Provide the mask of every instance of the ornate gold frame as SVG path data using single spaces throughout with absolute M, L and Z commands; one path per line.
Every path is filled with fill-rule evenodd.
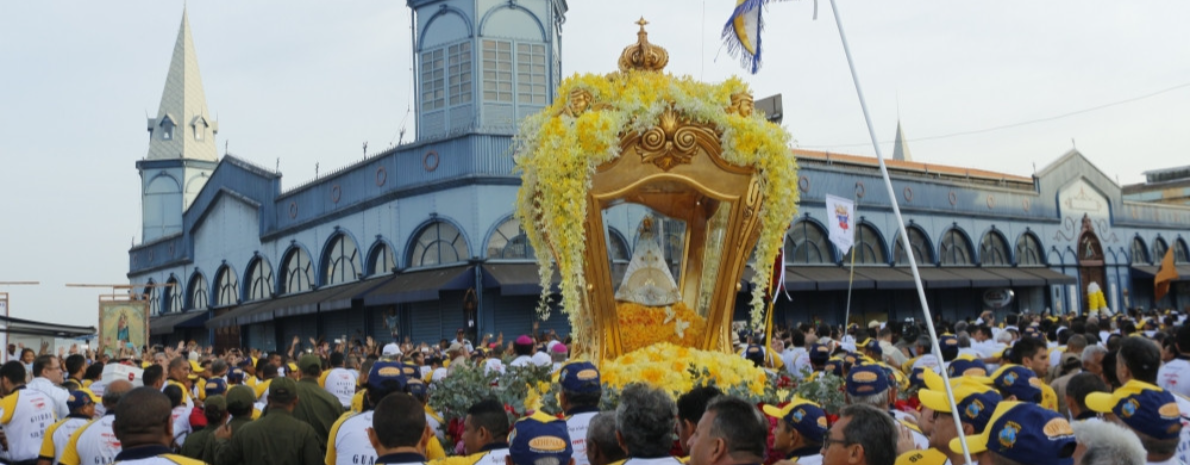
M 585 230 L 588 243 L 583 267 L 588 284 L 584 297 L 584 304 L 592 318 L 599 341 L 593 351 L 603 359 L 612 359 L 624 353 L 612 284 L 602 214 L 603 209 L 622 201 L 642 204 L 673 218 L 684 220 L 687 224 L 683 265 L 679 284 L 684 301 L 689 301 L 699 290 L 703 257 L 692 256 L 692 251 L 701 251 L 705 245 L 708 220 L 717 202 L 729 202 L 731 207 L 726 234 L 727 241 L 719 257 L 719 271 L 711 297 L 706 326 L 718 331 L 708 331 L 698 350 L 730 350 L 730 324 L 742 273 L 750 252 L 757 242 L 759 234 L 759 210 L 763 200 L 760 179 L 754 169 L 731 165 L 721 158 L 720 134 L 711 127 L 689 121 L 670 110 L 660 120 L 658 125 L 640 133 L 631 132 L 621 135 L 621 157 L 597 167 L 587 199 L 588 219 Z M 676 192 L 650 191 L 648 187 L 666 183 L 680 185 L 687 190 Z

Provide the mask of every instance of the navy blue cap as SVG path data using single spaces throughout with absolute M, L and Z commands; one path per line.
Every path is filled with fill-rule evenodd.
M 843 367 L 844 363 L 841 358 L 833 358 L 826 361 L 823 372 L 833 374 L 836 376 L 843 377 Z
M 765 353 L 763 347 L 754 344 L 752 345 L 748 345 L 744 353 L 744 357 L 748 360 L 758 365 L 763 365 L 765 356 Z
M 864 350 L 871 352 L 877 356 L 883 356 L 883 350 L 880 345 L 879 340 L 875 339 L 870 339 L 866 345 L 864 345 Z
M 1113 413 L 1130 428 L 1158 440 L 1178 438 L 1182 429 L 1180 413 L 1175 397 L 1169 392 L 1156 386 L 1135 380 L 1131 380 L 1112 393 L 1090 393 L 1085 400 L 1089 409 L 1103 413 Z
M 235 367 L 228 371 L 227 377 L 229 382 L 237 383 L 242 383 L 245 377 L 245 373 L 243 369 L 239 367 Z
M 924 371 L 928 369 L 922 367 L 912 368 L 909 381 L 911 387 L 917 387 L 922 388 L 926 387 L 924 375 Z
M 374 364 L 368 374 L 367 389 L 388 392 L 403 391 L 407 383 L 407 379 L 404 375 L 403 365 L 399 362 L 387 361 L 379 361 Z
M 227 383 L 223 378 L 215 377 L 206 381 L 204 388 L 205 395 L 208 396 L 225 394 L 227 390 Z
M 427 393 L 427 388 L 426 384 L 419 379 L 413 378 L 415 379 L 409 379 L 406 387 L 409 393 L 413 395 L 423 395 Z
M 540 411 L 515 423 L 509 435 L 509 445 L 508 454 L 514 465 L 537 465 L 541 459 L 550 459 L 549 463 L 568 464 L 574 454 L 566 421 L 548 415 Z
M 956 378 L 966 376 L 986 377 L 988 375 L 986 364 L 973 356 L 964 354 L 951 361 L 947 367 L 947 373 L 950 378 Z
M 874 395 L 888 390 L 889 386 L 888 375 L 883 369 L 876 365 L 854 366 L 847 375 L 845 386 L 847 393 L 853 397 Z
M 68 410 L 72 412 L 80 408 L 98 403 L 91 392 L 82 390 L 69 391 L 69 395 L 67 401 Z
M 808 351 L 811 362 L 817 364 L 825 363 L 831 356 L 831 351 L 829 347 L 823 344 L 816 343 L 811 345 Z
M 989 426 L 980 434 L 966 436 L 966 443 L 972 455 L 986 451 L 990 451 L 1011 461 L 1039 465 L 1073 465 L 1072 455 L 1076 445 L 1076 441 L 1073 430 L 1068 421 L 1059 414 L 1041 407 L 1036 404 L 1024 402 L 1000 402 L 991 417 Z M 951 452 L 962 453 L 962 438 L 954 438 L 949 445 Z
M 824 412 L 819 405 L 810 401 L 796 397 L 789 403 L 781 408 L 771 405 L 766 405 L 762 408 L 765 414 L 785 421 L 809 441 L 815 443 L 822 443 L 828 432 L 828 423 Z
M 994 386 L 1009 395 L 1015 396 L 1017 400 L 1035 403 L 1040 403 L 1042 395 L 1041 381 L 1032 370 L 1020 365 L 1004 365 L 992 376 Z
M 563 366 L 560 372 L 559 379 L 563 391 L 575 393 L 591 393 L 602 392 L 600 371 L 592 363 L 583 361 L 578 361 L 567 364 Z

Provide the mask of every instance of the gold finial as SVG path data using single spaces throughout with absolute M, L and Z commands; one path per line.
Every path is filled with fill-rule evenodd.
M 648 34 L 644 26 L 650 23 L 642 17 L 634 23 L 640 26 L 637 43 L 626 47 L 620 56 L 618 64 L 621 71 L 636 70 L 661 71 L 668 62 L 668 52 L 662 47 L 649 43 L 647 38 Z

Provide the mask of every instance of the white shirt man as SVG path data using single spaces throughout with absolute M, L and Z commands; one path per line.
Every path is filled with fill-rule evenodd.
M 1178 357 L 1164 364 L 1158 371 L 1157 382 L 1160 387 L 1178 395 L 1186 397 L 1190 397 L 1190 362 L 1182 356 Z
M 351 401 L 355 394 L 355 390 L 357 383 L 357 378 L 351 371 L 342 367 L 331 368 L 326 377 L 323 388 L 340 400 L 342 406 L 346 409 L 350 409 Z
M 53 401 L 53 408 L 56 418 L 66 418 L 69 414 L 69 409 L 67 405 L 69 394 L 67 390 L 59 386 L 62 380 L 62 370 L 61 365 L 57 358 L 53 358 L 50 362 L 42 368 L 41 376 L 35 377 L 26 385 L 27 389 L 43 393 Z
M 378 455 L 368 438 L 367 431 L 372 425 L 374 411 L 370 410 L 355 414 L 347 414 L 342 417 L 332 426 L 325 464 L 330 465 L 347 465 L 370 464 L 375 462 Z
M 109 413 L 79 429 L 72 435 L 60 461 L 61 465 L 77 465 L 110 464 L 114 462 L 116 457 L 122 450 L 121 444 L 114 434 L 112 426 L 115 417 L 113 408 Z
M 191 409 L 184 404 L 180 404 L 171 410 L 171 420 L 173 427 L 173 434 L 175 443 L 179 446 L 183 445 L 188 435 L 192 432 L 189 417 Z
M 784 351 L 781 355 L 787 371 L 797 380 L 802 380 L 804 374 L 812 373 L 813 369 L 809 358 L 808 353 L 804 347 L 794 347 Z
M 16 462 L 34 460 L 38 458 L 46 429 L 56 422 L 51 399 L 43 393 L 22 387 L 16 387 L 14 391 L 0 401 L 0 423 L 6 436 L 8 445 L 7 453 L 4 457 L 9 462 Z

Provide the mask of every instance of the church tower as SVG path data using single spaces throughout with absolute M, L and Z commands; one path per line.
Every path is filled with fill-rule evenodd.
M 509 136 L 516 134 L 517 122 L 549 105 L 561 76 L 561 29 L 568 6 L 565 0 L 408 0 L 408 5 L 414 12 L 414 51 L 418 140 L 437 139 L 469 133 Z
M 147 243 L 182 231 L 182 215 L 206 182 L 218 161 L 215 136 L 218 131 L 218 123 L 212 119 L 208 112 L 187 14 L 184 9 L 158 111 L 155 117 L 148 119 L 149 145 L 147 156 L 136 164 L 142 183 L 142 242 Z

